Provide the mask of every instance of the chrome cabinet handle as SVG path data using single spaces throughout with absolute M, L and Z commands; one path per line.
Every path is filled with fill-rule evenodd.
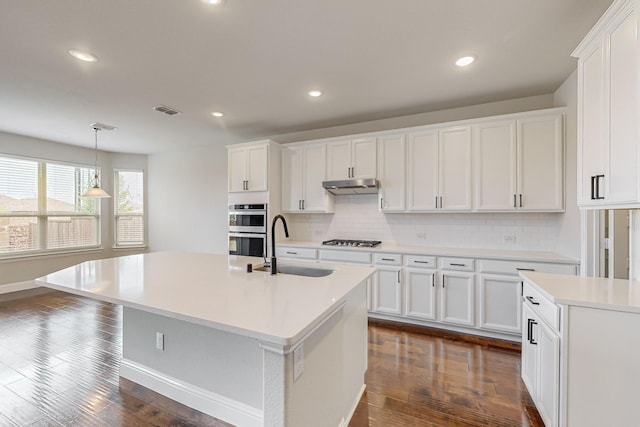
M 382 261 L 395 261 L 395 259 L 389 258 L 381 258 Z
M 438 209 L 438 196 L 435 196 L 435 208 Z
M 516 270 L 519 271 L 528 271 L 535 272 L 535 269 L 531 268 L 524 268 L 516 267 Z
M 466 267 L 466 264 L 460 263 L 451 263 L 448 265 L 452 266 L 461 267 Z
M 516 198 L 516 194 L 514 194 L 513 197 L 513 207 L 515 208 L 517 207 Z
M 397 275 L 397 283 L 401 283 L 401 279 L 400 277 L 401 273 L 400 270 L 398 270 Z
M 380 199 L 380 208 L 381 210 L 384 209 L 384 199 L 382 196 Z
M 440 198 L 440 207 L 442 210 L 443 206 L 443 196 L 438 197 Z
M 523 206 L 523 198 L 521 193 L 519 196 L 519 207 L 522 208 Z

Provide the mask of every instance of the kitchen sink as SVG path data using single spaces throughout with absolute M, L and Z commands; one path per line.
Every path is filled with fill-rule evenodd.
M 331 274 L 336 271 L 334 269 L 318 267 L 311 267 L 299 265 L 282 264 L 278 264 L 278 274 L 284 274 L 293 275 L 309 277 L 323 277 L 327 276 Z M 257 271 L 270 272 L 270 268 L 262 266 L 253 269 L 253 271 Z

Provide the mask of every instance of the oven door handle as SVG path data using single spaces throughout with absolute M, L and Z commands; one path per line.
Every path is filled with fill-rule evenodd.
M 247 210 L 243 211 L 229 211 L 229 215 L 239 215 L 243 216 L 260 215 L 266 215 L 266 210 Z
M 266 239 L 266 233 L 250 233 L 234 232 L 230 232 L 228 237 L 238 237 L 257 238 L 261 238 Z

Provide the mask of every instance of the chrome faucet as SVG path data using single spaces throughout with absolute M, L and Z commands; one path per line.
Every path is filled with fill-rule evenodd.
M 273 219 L 272 223 L 271 238 L 272 247 L 270 268 L 271 274 L 274 275 L 277 273 L 276 253 L 275 234 L 275 226 L 278 219 L 281 219 L 284 227 L 285 236 L 288 238 L 289 236 L 288 230 L 285 218 L 281 215 L 276 215 Z

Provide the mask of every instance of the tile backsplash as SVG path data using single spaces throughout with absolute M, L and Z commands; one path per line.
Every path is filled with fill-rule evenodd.
M 340 196 L 335 198 L 335 214 L 286 214 L 292 239 L 306 241 L 319 241 L 337 238 L 380 240 L 384 243 L 415 246 L 476 248 L 537 251 L 552 251 L 556 249 L 560 226 L 561 213 L 415 213 L 383 214 L 377 210 L 377 195 Z

